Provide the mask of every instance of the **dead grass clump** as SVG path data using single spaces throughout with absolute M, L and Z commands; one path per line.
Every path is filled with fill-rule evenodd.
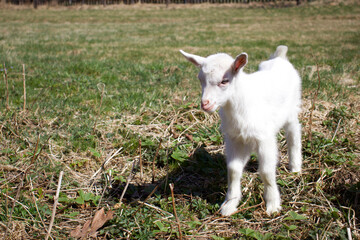
M 32 239 L 26 230 L 26 225 L 24 221 L 17 220 L 19 221 L 12 221 L 10 225 L 11 226 L 6 226 L 4 223 L 0 222 L 0 229 L 2 229 L 0 232 L 0 236 L 2 239 L 13 240 L 21 240 Z

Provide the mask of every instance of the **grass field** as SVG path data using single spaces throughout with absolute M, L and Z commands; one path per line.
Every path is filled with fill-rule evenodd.
M 331 5 L 305 5 L 287 8 L 265 7 L 239 7 L 235 5 L 197 5 L 193 7 L 129 6 L 82 8 L 41 8 L 37 10 L 2 6 L 0 10 L 0 61 L 1 65 L 0 102 L 0 236 L 9 239 L 44 239 L 51 225 L 50 239 L 69 239 L 71 231 L 93 219 L 93 225 L 76 236 L 85 236 L 95 232 L 99 239 L 338 239 L 360 239 L 360 148 L 359 112 L 360 50 L 360 4 L 345 3 Z M 282 196 L 282 211 L 275 216 L 266 216 L 263 198 L 263 186 L 257 172 L 256 155 L 252 158 L 243 177 L 243 199 L 238 213 L 230 217 L 222 217 L 217 213 L 227 188 L 224 150 L 217 114 L 209 115 L 200 110 L 200 84 L 196 78 L 197 70 L 179 54 L 178 49 L 204 56 L 218 52 L 226 52 L 234 56 L 242 52 L 250 54 L 246 72 L 255 71 L 259 63 L 267 58 L 280 43 L 289 46 L 288 57 L 299 71 L 303 81 L 303 110 L 300 117 L 303 128 L 303 150 L 304 162 L 302 174 L 290 174 L 287 168 L 286 142 L 282 131 L 278 136 L 281 155 L 277 179 Z M 94 214 L 103 208 L 114 216 L 103 219 Z M 61 187 L 56 208 L 56 215 L 52 213 L 58 187 Z M 26 97 L 24 97 L 24 78 L 26 86 Z

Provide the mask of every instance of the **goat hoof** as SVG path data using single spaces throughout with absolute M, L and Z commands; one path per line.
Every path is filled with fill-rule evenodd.
M 296 172 L 300 173 L 302 169 L 302 161 L 300 157 L 300 160 L 296 160 L 290 161 L 289 166 L 291 172 L 296 173 L 298 173 Z
M 220 212 L 222 216 L 230 216 L 237 211 L 237 205 L 238 205 L 240 200 L 238 199 L 231 199 L 233 200 L 228 200 L 223 203 L 221 207 L 221 211 Z
M 301 173 L 301 167 L 291 167 L 290 170 L 292 173 Z
M 272 214 L 280 212 L 282 208 L 280 205 L 276 206 L 275 205 L 273 206 L 267 206 L 267 208 L 266 212 L 268 215 L 272 215 Z

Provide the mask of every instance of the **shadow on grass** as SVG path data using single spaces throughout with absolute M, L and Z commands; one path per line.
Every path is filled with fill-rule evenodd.
M 180 197 L 198 197 L 213 205 L 218 204 L 220 205 L 224 200 L 227 187 L 227 177 L 226 162 L 224 154 L 220 153 L 210 153 L 204 145 L 199 148 L 190 156 L 188 160 L 178 164 L 178 166 L 174 170 L 169 172 L 168 176 L 158 180 L 153 183 L 149 183 L 137 184 L 138 183 L 129 184 L 124 196 L 123 201 L 127 203 L 135 202 L 139 200 L 144 201 L 158 185 L 155 193 L 164 197 L 172 196 L 169 187 L 169 183 L 173 183 L 175 185 L 174 194 Z M 107 197 L 118 200 L 124 190 L 125 182 L 114 186 Z M 246 167 L 245 171 L 253 173 L 257 171 L 258 165 L 257 161 L 253 158 L 251 158 Z M 169 161 L 176 161 L 169 157 Z
M 173 183 L 175 187 L 174 192 L 175 195 L 198 197 L 205 200 L 209 203 L 214 204 L 219 203 L 223 201 L 227 183 L 226 178 L 227 175 L 226 170 L 225 156 L 220 153 L 209 153 L 204 146 L 200 146 L 189 158 L 189 159 L 180 163 L 176 162 L 174 165 L 178 165 L 171 171 L 169 171 L 168 176 L 158 180 L 153 183 L 134 184 L 130 183 L 122 201 L 129 203 L 140 200 L 141 201 L 145 200 L 157 185 L 158 187 L 155 193 L 160 195 L 163 197 L 172 196 L 169 187 L 169 183 Z M 112 189 L 109 193 L 108 198 L 119 199 L 125 187 L 125 182 L 117 185 L 113 185 Z M 174 161 L 169 155 L 169 162 Z

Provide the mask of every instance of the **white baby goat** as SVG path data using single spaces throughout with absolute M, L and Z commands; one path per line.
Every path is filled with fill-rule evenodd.
M 227 216 L 235 212 L 242 196 L 240 183 L 244 167 L 248 161 L 252 152 L 256 152 L 259 160 L 259 173 L 264 184 L 264 196 L 266 203 L 267 213 L 271 214 L 281 210 L 280 195 L 276 182 L 276 171 L 278 156 L 276 136 L 281 128 L 285 128 L 290 162 L 290 171 L 295 172 L 301 171 L 302 160 L 301 153 L 301 127 L 298 120 L 301 102 L 301 80 L 297 72 L 286 57 L 287 46 L 278 46 L 275 52 L 268 60 L 261 63 L 257 72 L 249 74 L 243 72 L 243 67 L 247 64 L 248 56 L 245 52 L 237 56 L 235 60 L 229 55 L 222 53 L 212 55 L 206 58 L 180 51 L 188 60 L 200 68 L 199 77 L 202 88 L 201 108 L 207 112 L 213 112 L 220 107 L 221 129 L 224 137 L 227 160 L 228 180 L 228 189 L 225 200 L 221 207 L 221 214 Z

